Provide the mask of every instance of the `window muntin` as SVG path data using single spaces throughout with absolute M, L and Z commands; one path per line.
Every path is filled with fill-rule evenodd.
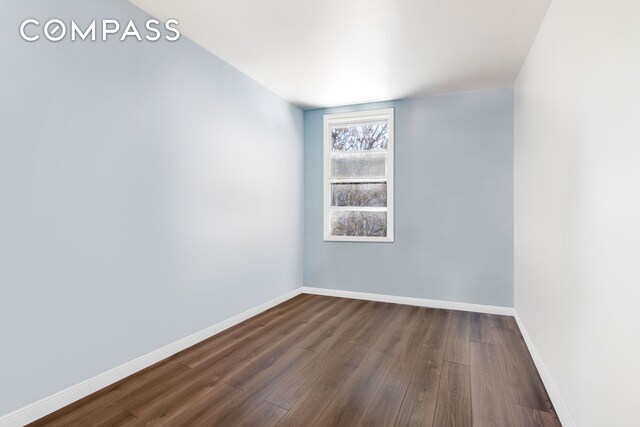
M 325 240 L 334 241 L 348 241 L 393 242 L 393 109 L 382 109 L 343 114 L 324 115 L 324 177 L 325 209 L 324 216 Z

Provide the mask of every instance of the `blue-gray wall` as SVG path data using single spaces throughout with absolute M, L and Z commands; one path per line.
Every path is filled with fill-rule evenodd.
M 304 155 L 305 197 L 304 282 L 306 286 L 512 307 L 513 301 L 513 89 L 500 89 L 320 110 L 306 111 L 304 115 L 305 151 Z M 324 114 L 385 107 L 395 107 L 395 243 L 352 243 L 323 241 L 323 151 L 322 122 Z
M 176 42 L 45 42 L 27 43 L 19 37 L 18 26 L 27 17 L 73 19 L 83 23 L 102 18 L 135 19 L 142 29 L 148 16 L 124 0 L 3 0 L 0 4 L 0 416 L 295 289 L 302 285 L 302 137 L 303 113 L 187 39 Z

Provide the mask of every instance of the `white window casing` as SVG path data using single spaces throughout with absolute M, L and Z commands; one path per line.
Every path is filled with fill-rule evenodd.
M 365 242 L 394 242 L 394 112 L 392 108 L 324 115 L 324 241 Z

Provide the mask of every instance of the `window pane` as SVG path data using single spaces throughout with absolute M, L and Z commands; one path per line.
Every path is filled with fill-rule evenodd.
M 386 237 L 387 233 L 387 213 L 378 211 L 345 211 L 333 210 L 331 213 L 331 234 L 334 236 L 358 236 L 381 237 Z
M 331 176 L 334 178 L 360 178 L 364 177 L 375 178 L 380 178 L 385 177 L 386 171 L 386 155 L 353 154 L 346 156 L 335 156 L 331 158 Z
M 383 182 L 375 183 L 349 183 L 331 184 L 331 191 L 332 196 L 331 203 L 332 206 L 352 206 L 387 207 L 387 184 Z
M 332 151 L 359 151 L 386 150 L 388 146 L 388 123 L 384 122 L 368 123 L 346 126 L 337 125 L 331 128 L 331 145 Z

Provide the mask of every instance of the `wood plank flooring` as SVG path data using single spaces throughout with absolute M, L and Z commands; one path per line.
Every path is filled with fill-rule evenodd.
M 303 294 L 31 424 L 35 426 L 325 426 L 459 426 L 556 427 L 560 424 L 514 320 L 508 317 Z

